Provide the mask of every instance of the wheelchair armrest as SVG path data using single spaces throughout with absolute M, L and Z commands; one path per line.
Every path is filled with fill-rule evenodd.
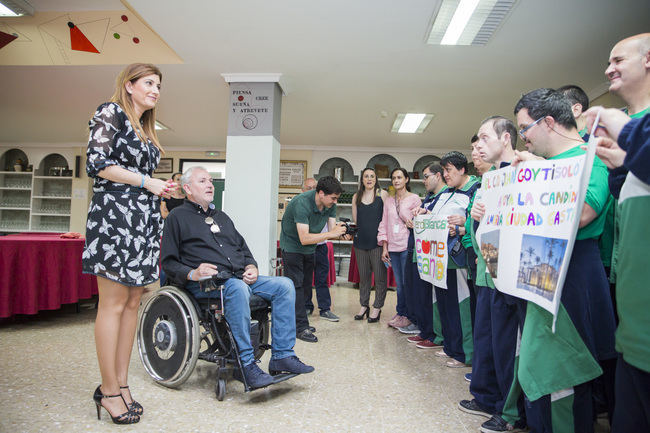
M 206 278 L 198 280 L 200 289 L 203 292 L 209 292 L 217 290 L 222 290 L 223 288 L 223 284 L 220 284 L 212 278 Z

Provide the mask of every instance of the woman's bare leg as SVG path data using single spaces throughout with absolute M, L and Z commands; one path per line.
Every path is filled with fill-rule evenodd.
M 95 334 L 96 348 L 102 383 L 101 390 L 104 395 L 115 395 L 120 393 L 116 363 L 119 343 L 119 331 L 123 313 L 127 305 L 131 288 L 102 277 L 97 277 L 99 298 L 97 315 L 95 325 Z M 127 411 L 126 406 L 121 398 L 102 399 L 102 403 L 115 417 Z
M 144 287 L 130 287 L 128 299 L 121 317 L 117 347 L 116 366 L 117 379 L 119 386 L 124 386 L 128 385 L 128 371 L 137 324 L 138 312 L 141 297 L 144 291 Z M 127 403 L 132 403 L 132 398 L 129 389 L 122 389 L 121 391 Z

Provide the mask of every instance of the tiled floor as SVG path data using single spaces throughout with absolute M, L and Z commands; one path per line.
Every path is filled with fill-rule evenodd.
M 458 400 L 469 397 L 468 384 L 462 377 L 469 369 L 447 369 L 444 359 L 434 357 L 435 350 L 418 350 L 400 334 L 385 325 L 394 312 L 395 292 L 389 292 L 380 324 L 370 324 L 352 320 L 358 309 L 358 291 L 346 286 L 332 287 L 333 311 L 341 316 L 341 322 L 333 323 L 320 319 L 316 312 L 310 319 L 320 341 L 314 344 L 297 341 L 296 352 L 305 362 L 315 366 L 316 371 L 265 389 L 245 394 L 240 382 L 229 382 L 225 401 L 217 402 L 214 392 L 214 365 L 200 361 L 190 379 L 178 390 L 164 388 L 155 384 L 145 372 L 135 347 L 130 372 L 130 384 L 135 397 L 146 409 L 140 424 L 122 427 L 113 426 L 104 410 L 101 421 L 97 421 L 91 394 L 99 381 L 93 334 L 94 310 L 84 308 L 78 315 L 72 308 L 0 325 L 0 432 L 56 431 L 75 432 L 126 430 L 136 432 L 423 432 L 476 432 L 485 418 L 465 414 L 457 409 Z M 267 370 L 269 352 L 262 359 L 262 368 Z

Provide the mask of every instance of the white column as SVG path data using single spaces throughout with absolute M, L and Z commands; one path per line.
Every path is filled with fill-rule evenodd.
M 279 174 L 280 148 L 279 136 L 282 92 L 278 82 L 280 74 L 222 74 L 230 86 L 230 99 L 229 122 L 226 153 L 226 172 L 224 202 L 224 209 L 246 241 L 258 264 L 260 275 L 271 275 L 270 260 L 276 257 L 277 224 L 277 205 Z

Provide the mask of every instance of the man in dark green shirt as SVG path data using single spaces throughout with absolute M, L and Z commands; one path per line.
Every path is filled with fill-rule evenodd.
M 318 243 L 326 240 L 335 239 L 345 236 L 346 226 L 342 223 L 336 224 L 335 220 L 336 212 L 336 203 L 343 190 L 339 181 L 330 175 L 319 179 L 315 190 L 308 191 L 294 197 L 287 206 L 281 224 L 280 246 L 282 251 L 283 266 L 285 275 L 293 281 L 296 291 L 295 305 L 297 338 L 309 342 L 317 342 L 317 338 L 310 327 L 306 312 L 305 301 L 305 292 L 311 294 L 314 265 L 314 252 Z M 326 223 L 330 231 L 321 233 Z

